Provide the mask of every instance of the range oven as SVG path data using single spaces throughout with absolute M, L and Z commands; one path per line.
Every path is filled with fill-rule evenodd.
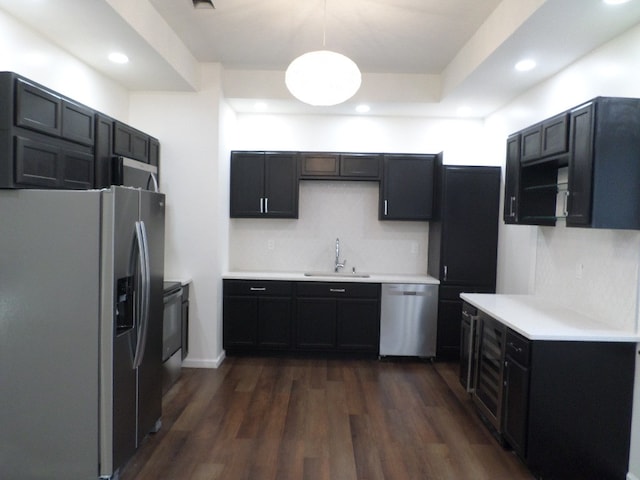
M 180 282 L 165 282 L 164 289 L 164 303 L 163 326 L 163 349 L 162 362 L 166 361 L 180 350 L 182 345 L 182 300 L 183 290 Z

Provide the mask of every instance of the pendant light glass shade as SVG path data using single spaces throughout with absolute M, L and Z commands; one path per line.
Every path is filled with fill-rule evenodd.
M 341 54 L 326 50 L 320 50 L 304 54 L 293 60 L 286 70 L 285 81 L 287 87 L 293 96 L 305 103 L 315 106 L 330 106 L 339 104 L 351 98 L 358 90 L 361 84 L 361 74 L 355 62 Z

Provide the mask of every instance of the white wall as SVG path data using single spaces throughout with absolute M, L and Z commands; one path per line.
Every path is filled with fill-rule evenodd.
M 221 277 L 227 254 L 221 249 L 220 228 L 227 222 L 228 212 L 221 210 L 220 205 L 228 195 L 228 191 L 220 191 L 220 185 L 228 183 L 228 172 L 218 161 L 220 154 L 220 66 L 216 64 L 202 65 L 201 82 L 202 90 L 191 93 L 161 92 L 135 93 L 131 95 L 131 124 L 161 139 L 160 188 L 167 195 L 166 212 L 165 278 L 170 279 L 189 279 L 193 281 L 190 291 L 190 322 L 188 366 L 217 366 L 222 359 L 221 324 Z
M 638 281 L 638 268 L 640 264 L 640 232 L 567 228 L 561 223 L 554 228 L 544 227 L 501 226 L 499 284 L 504 292 L 515 270 L 522 271 L 523 258 L 529 258 L 528 291 L 552 298 L 588 316 L 592 316 L 613 326 L 637 329 Z M 504 140 L 508 134 L 597 96 L 625 96 L 640 97 L 640 84 L 636 81 L 640 74 L 640 58 L 638 47 L 640 43 L 640 25 L 593 52 L 559 74 L 523 95 L 487 120 L 487 130 L 492 132 L 490 149 L 504 149 Z M 637 368 L 634 407 L 629 479 L 640 479 L 640 368 Z M 583 266 L 582 278 L 576 278 L 579 265 Z M 535 241 L 532 240 L 531 232 L 535 232 Z
M 99 74 L 94 70 L 67 53 L 54 46 L 46 39 L 35 33 L 0 10 L 0 71 L 13 71 L 90 107 L 126 122 L 128 118 L 128 92 L 122 87 Z

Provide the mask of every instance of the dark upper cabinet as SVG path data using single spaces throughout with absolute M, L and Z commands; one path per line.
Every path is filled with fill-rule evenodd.
M 568 177 L 568 208 L 567 225 L 620 229 L 640 229 L 640 189 L 637 182 L 640 176 L 640 99 L 620 98 L 598 98 L 571 111 L 570 116 L 571 132 Z
M 230 217 L 253 217 L 298 218 L 298 178 L 297 157 L 295 153 L 289 152 L 232 152 L 231 157 L 230 190 Z
M 113 148 L 113 131 L 114 119 L 102 114 L 96 114 L 95 121 L 95 188 L 108 188 L 112 183 L 112 170 Z
M 62 137 L 71 141 L 89 146 L 93 146 L 95 142 L 94 130 L 95 126 L 95 111 L 87 107 L 63 100 L 62 103 Z
M 366 180 L 379 180 L 381 173 L 381 154 L 353 153 L 311 152 L 302 152 L 299 154 L 300 160 L 300 179 L 319 179 Z
M 160 143 L 158 139 L 149 136 L 149 164 L 159 167 L 160 159 Z
M 505 223 L 510 224 L 518 223 L 518 215 L 520 180 L 520 148 L 521 134 L 516 134 L 511 136 L 507 139 L 505 173 L 505 185 L 504 208 L 503 216 Z
M 482 167 L 443 165 L 438 161 L 436 169 L 436 214 L 429 226 L 428 259 L 428 274 L 440 280 L 438 307 L 438 320 L 436 354 L 438 358 L 456 358 L 460 351 L 460 324 L 462 301 L 459 296 L 462 292 L 495 293 L 500 189 L 501 176 L 499 167 Z
M 62 126 L 62 99 L 58 96 L 48 91 L 21 78 L 16 78 L 15 94 L 16 98 L 15 107 L 15 125 L 21 127 L 30 129 L 57 137 L 61 136 Z
M 540 123 L 526 129 L 521 132 L 521 162 L 526 163 L 538 160 L 541 155 L 541 140 L 542 132 Z
M 486 167 L 439 165 L 436 183 L 438 208 L 437 215 L 430 223 L 429 233 L 428 272 L 445 284 L 456 285 L 482 285 L 495 286 L 496 272 L 500 185 L 500 167 Z
M 147 163 L 149 162 L 149 136 L 146 134 L 130 126 L 118 121 L 114 121 L 114 139 L 113 148 L 114 154 L 130 158 Z
M 380 190 L 379 205 L 379 220 L 431 220 L 433 212 L 433 192 L 434 170 L 437 155 L 416 155 L 408 154 L 404 155 L 386 154 L 383 158 L 383 173 Z
M 566 218 L 566 226 L 620 229 L 640 229 L 640 191 L 637 180 L 640 175 L 640 98 L 597 97 L 584 104 L 513 135 L 507 141 L 507 169 L 505 181 L 505 223 L 555 226 L 557 219 Z M 513 141 L 520 134 L 523 142 L 526 135 L 540 127 L 542 155 L 528 162 L 524 161 L 525 146 L 521 146 L 521 164 L 518 169 L 511 154 L 515 149 Z M 513 203 L 515 210 L 510 210 Z

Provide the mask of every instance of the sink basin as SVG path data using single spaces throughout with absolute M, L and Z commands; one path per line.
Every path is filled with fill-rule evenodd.
M 370 276 L 369 274 L 348 272 L 305 272 L 303 276 L 314 277 L 327 277 L 348 278 L 369 278 Z

